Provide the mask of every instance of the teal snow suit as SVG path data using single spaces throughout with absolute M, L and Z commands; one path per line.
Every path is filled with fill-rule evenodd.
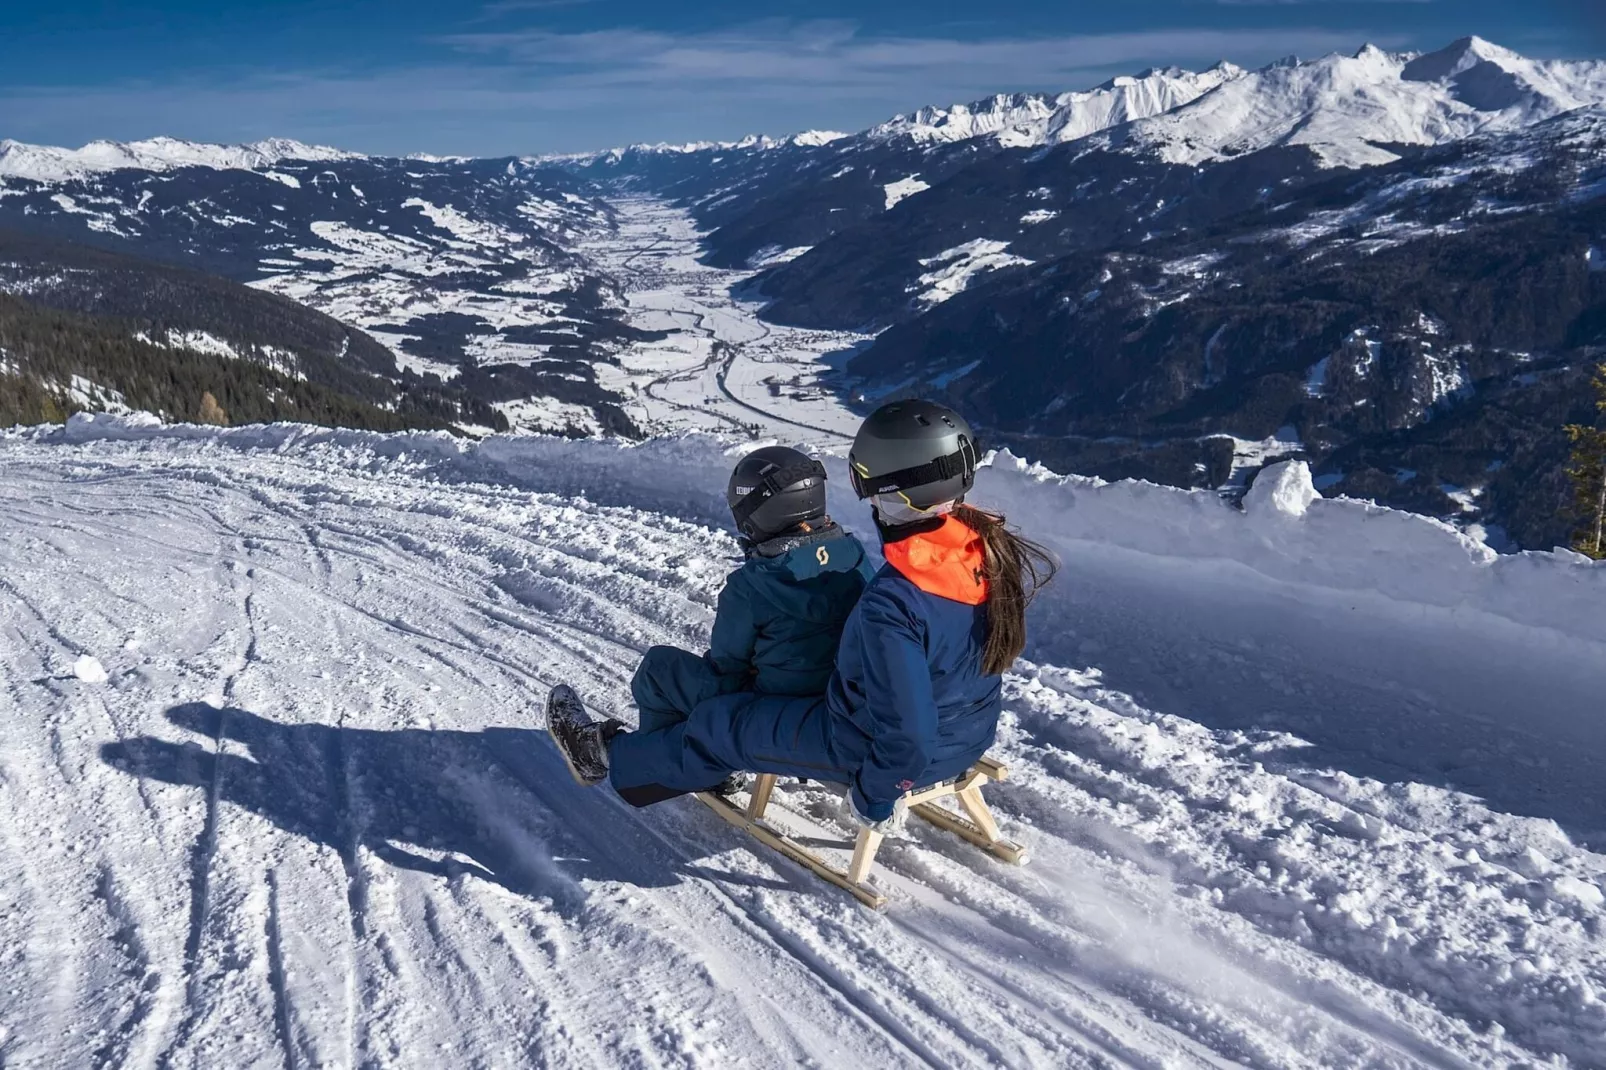
M 822 531 L 773 539 L 750 548 L 747 561 L 730 575 L 720 595 L 708 652 L 701 656 L 675 647 L 657 646 L 648 650 L 632 681 L 632 694 L 640 714 L 640 731 L 655 732 L 685 720 L 699 703 L 714 696 L 740 691 L 779 696 L 816 696 L 826 692 L 843 626 L 874 572 L 858 539 L 835 525 Z

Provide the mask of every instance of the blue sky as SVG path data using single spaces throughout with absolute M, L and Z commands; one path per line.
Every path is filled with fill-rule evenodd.
M 1315 55 L 1372 42 L 1395 48 L 1435 48 L 1471 32 L 1534 56 L 1606 56 L 1606 2 L 1595 0 L 1127 0 L 1097 4 L 968 0 L 817 0 L 808 4 L 715 0 L 693 4 L 631 0 L 494 0 L 431 4 L 418 0 L 177 0 L 12 2 L 0 4 L 0 137 L 73 146 L 98 137 L 129 139 L 163 134 L 228 143 L 281 135 L 369 152 L 424 152 L 490 155 L 582 150 L 640 141 L 732 138 L 747 132 L 782 134 L 809 128 L 856 129 L 923 104 L 969 100 L 995 92 L 1075 89 L 1156 64 L 1204 66 L 1223 58 L 1249 66 L 1292 54 Z

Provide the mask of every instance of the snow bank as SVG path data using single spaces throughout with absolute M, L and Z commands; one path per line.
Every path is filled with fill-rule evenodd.
M 1239 510 L 1210 491 L 1176 489 L 1143 482 L 1063 476 L 1001 450 L 979 476 L 973 501 L 1002 511 L 1025 530 L 1060 550 L 1095 544 L 1120 553 L 1181 562 L 1292 590 L 1317 590 L 1467 615 L 1482 614 L 1521 626 L 1606 645 L 1606 566 L 1567 550 L 1502 555 L 1443 522 L 1361 501 L 1320 498 L 1303 461 L 1276 463 L 1260 473 Z M 69 441 L 180 439 L 210 440 L 220 447 L 275 450 L 328 444 L 436 462 L 443 477 L 513 481 L 528 489 L 583 496 L 599 503 L 655 509 L 721 528 L 729 526 L 723 491 L 734 457 L 768 442 L 702 433 L 632 443 L 606 439 L 573 440 L 538 436 L 493 436 L 476 443 L 435 431 L 390 434 L 279 424 L 222 429 L 162 424 L 153 417 L 79 414 L 63 428 L 35 428 L 12 433 L 40 437 L 62 436 Z M 844 458 L 827 456 L 833 513 L 861 531 L 872 529 L 868 510 L 851 496 Z
M 1511 623 L 1606 645 L 1606 566 L 1564 549 L 1504 556 L 1443 522 L 1361 501 L 1320 498 L 1303 461 L 1282 462 L 1264 469 L 1238 509 L 1210 491 L 1185 490 L 1136 481 L 1110 483 L 1089 477 L 1063 476 L 1002 451 L 979 476 L 974 502 L 1004 511 L 1018 526 L 1060 550 L 1095 543 L 1125 554 L 1167 559 L 1205 570 L 1230 570 L 1236 580 L 1365 597 L 1401 613 L 1411 606 L 1440 608 L 1461 615 L 1485 614 Z M 720 436 L 696 434 L 633 445 L 609 441 L 493 437 L 477 446 L 475 455 L 525 484 L 602 501 L 656 508 L 722 527 L 729 524 L 722 492 L 732 459 L 758 444 Z M 873 529 L 867 509 L 853 498 L 843 458 L 829 456 L 832 513 L 862 531 Z
M 1003 452 L 981 478 L 976 499 L 999 505 L 1023 526 L 1056 542 L 1099 542 L 1132 553 L 1197 562 L 1202 567 L 1237 566 L 1241 572 L 1281 585 L 1379 597 L 1391 602 L 1491 615 L 1518 624 L 1606 644 L 1606 566 L 1564 549 L 1503 556 L 1443 522 L 1361 501 L 1320 498 L 1303 461 L 1281 462 L 1261 471 L 1239 510 L 1208 491 L 1189 491 L 1130 481 L 1118 483 L 1058 474 Z

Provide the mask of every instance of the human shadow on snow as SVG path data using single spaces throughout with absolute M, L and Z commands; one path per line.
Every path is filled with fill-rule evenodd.
M 471 731 L 411 729 L 375 730 L 314 723 L 283 724 L 243 710 L 191 703 L 167 710 L 167 720 L 198 737 L 181 743 L 149 736 L 103 745 L 102 759 L 131 775 L 218 793 L 218 802 L 254 812 L 285 831 L 335 850 L 351 864 L 359 847 L 392 866 L 449 878 L 471 875 L 529 897 L 549 897 L 559 905 L 579 906 L 587 897 L 581 881 L 619 882 L 641 887 L 671 886 L 690 876 L 716 877 L 725 883 L 785 887 L 790 885 L 704 867 L 652 828 L 606 788 L 578 787 L 541 730 L 506 728 Z

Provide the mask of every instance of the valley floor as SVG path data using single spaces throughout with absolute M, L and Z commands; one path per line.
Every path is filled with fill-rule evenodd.
M 794 328 L 767 323 L 758 317 L 759 301 L 734 299 L 731 292 L 753 273 L 720 270 L 698 263 L 700 234 L 688 212 L 650 197 L 629 197 L 610 202 L 620 221 L 617 231 L 597 234 L 579 249 L 589 262 L 621 283 L 634 327 L 670 333 L 661 341 L 637 344 L 620 355 L 620 366 L 597 365 L 599 384 L 626 394 L 633 402 L 626 408 L 639 425 L 656 433 L 692 429 L 776 436 L 790 443 L 829 445 L 850 439 L 860 420 L 821 379 L 869 336 Z
M 541 732 L 541 698 L 559 679 L 629 720 L 628 675 L 648 644 L 702 645 L 735 543 L 716 529 L 729 442 L 695 437 L 638 446 L 500 438 L 467 448 L 441 436 L 382 436 L 282 426 L 225 432 L 148 428 L 102 418 L 65 431 L 0 434 L 0 1066 L 13 1067 L 991 1066 L 1201 1068 L 1606 1066 L 1606 857 L 1600 856 L 1602 730 L 1572 704 L 1606 684 L 1599 644 L 1556 635 L 1554 657 L 1525 655 L 1518 627 L 1356 596 L 1342 619 L 1307 589 L 1038 527 L 1067 561 L 1065 577 L 1039 607 L 1037 660 L 1010 677 L 998 753 L 1014 771 L 991 795 L 1009 834 L 1031 843 L 1032 864 L 1010 869 L 926 827 L 881 851 L 892 908 L 879 916 L 759 848 L 690 799 L 632 811 L 605 789 L 577 788 Z M 791 788 L 785 800 L 837 837 L 847 833 L 823 793 Z M 989 473 L 982 486 L 1009 502 L 1026 484 Z

